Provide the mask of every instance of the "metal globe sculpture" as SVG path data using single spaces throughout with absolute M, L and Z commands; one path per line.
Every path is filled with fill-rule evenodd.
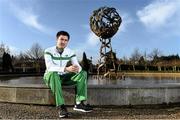
M 106 7 L 102 7 L 98 9 L 93 11 L 93 13 L 91 17 L 90 18 L 90 27 L 93 32 L 99 37 L 105 39 L 110 38 L 114 35 L 115 35 L 118 30 L 119 27 L 122 21 L 121 17 L 120 17 L 115 8 Z
M 114 54 L 112 50 L 111 43 L 111 39 L 116 33 L 117 32 L 122 21 L 121 17 L 120 17 L 115 8 L 105 7 L 101 7 L 100 9 L 94 10 L 92 15 L 90 18 L 90 27 L 93 32 L 99 37 L 101 43 L 100 52 L 100 57 L 98 69 L 98 76 L 100 73 L 100 71 L 104 72 L 104 76 L 108 75 L 109 71 L 110 71 L 113 69 L 113 71 L 116 71 L 116 67 L 115 62 L 116 64 L 116 58 L 115 60 Z M 108 68 L 108 64 L 112 64 L 113 68 Z

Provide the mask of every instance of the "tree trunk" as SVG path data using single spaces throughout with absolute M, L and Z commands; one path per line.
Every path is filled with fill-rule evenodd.
M 158 66 L 158 71 L 161 71 L 161 66 Z
M 133 65 L 133 71 L 135 71 L 135 65 Z

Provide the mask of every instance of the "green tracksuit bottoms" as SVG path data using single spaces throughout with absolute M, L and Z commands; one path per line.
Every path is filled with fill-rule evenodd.
M 81 72 L 77 73 L 69 73 L 62 75 L 60 75 L 56 72 L 49 72 L 44 74 L 44 81 L 47 86 L 50 87 L 53 94 L 55 98 L 56 106 L 58 106 L 64 104 L 65 104 L 62 91 L 62 85 L 75 85 L 76 91 L 76 99 L 75 97 L 76 102 L 78 102 L 82 101 L 87 100 L 87 72 L 82 70 Z

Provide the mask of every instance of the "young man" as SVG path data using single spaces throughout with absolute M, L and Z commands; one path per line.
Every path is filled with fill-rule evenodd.
M 78 62 L 77 58 L 74 52 L 68 48 L 67 47 L 68 41 L 69 43 L 70 35 L 65 31 L 59 31 L 56 36 L 56 46 L 51 47 L 46 49 L 44 54 L 46 67 L 46 71 L 44 75 L 44 80 L 46 84 L 46 85 L 50 87 L 53 94 L 54 94 L 56 105 L 58 107 L 59 111 L 59 117 L 68 117 L 69 114 L 65 106 L 65 104 L 62 92 L 62 84 L 69 85 L 76 85 L 76 100 L 75 98 L 76 103 L 73 109 L 78 111 L 87 112 L 91 112 L 92 108 L 89 106 L 84 104 L 83 101 L 87 100 L 87 73 L 84 71 L 82 69 Z M 71 61 L 72 65 L 67 67 L 66 65 L 68 61 Z

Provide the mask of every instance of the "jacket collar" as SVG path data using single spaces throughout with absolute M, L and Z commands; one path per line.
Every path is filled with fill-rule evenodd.
M 64 55 L 62 54 L 66 53 L 67 49 L 67 47 L 65 47 L 61 55 Z M 58 49 L 57 51 L 56 46 L 53 47 L 55 48 L 53 48 L 55 52 L 59 54 Z

